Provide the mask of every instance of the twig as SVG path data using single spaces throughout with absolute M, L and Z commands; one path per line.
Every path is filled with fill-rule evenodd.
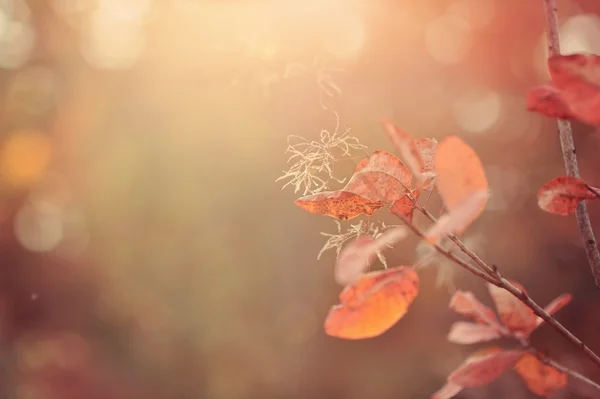
M 589 216 L 586 203 L 582 200 L 577 207 L 576 212 L 576 218 L 588 261 L 597 287 L 600 288 L 600 253 L 598 249 Z M 576 177 L 580 177 L 576 154 L 570 122 L 565 120 L 557 120 L 558 130 L 566 172 L 568 176 Z M 560 55 L 560 46 L 557 9 L 556 0 L 543 0 L 545 10 L 547 30 L 547 43 L 549 56 Z
M 444 256 L 478 277 L 479 277 L 491 283 L 491 284 L 498 285 L 500 282 L 496 277 L 492 276 L 477 268 L 465 262 L 461 259 L 457 257 L 449 251 L 446 250 L 436 244 L 431 244 L 438 252 Z M 402 219 L 406 226 L 414 232 L 418 236 L 425 239 L 425 234 L 413 224 L 405 217 L 400 215 L 395 215 Z
M 540 358 L 540 357 L 536 350 L 536 355 L 541 361 L 558 370 L 590 386 L 599 391 L 600 391 L 600 385 L 581 374 L 560 364 L 553 360 L 545 357 Z
M 512 294 L 533 311 L 536 315 L 540 317 L 549 325 L 574 345 L 581 349 L 594 364 L 600 367 L 600 357 L 552 316 L 546 312 L 543 308 L 529 297 L 527 293 L 518 288 L 502 276 L 497 267 L 488 265 L 455 236 L 449 236 L 463 252 L 478 264 L 482 270 L 476 268 L 461 260 L 451 253 L 445 250 L 438 245 L 432 244 L 438 252 L 478 277 L 482 278 L 492 284 L 504 289 Z M 406 225 L 418 236 L 425 239 L 425 234 L 404 217 L 398 215 Z M 415 206 L 429 218 L 434 224 L 437 220 L 431 214 L 424 209 L 415 200 Z

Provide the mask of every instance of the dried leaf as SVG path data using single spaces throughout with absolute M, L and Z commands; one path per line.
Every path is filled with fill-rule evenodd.
M 414 140 L 417 148 L 423 161 L 424 167 L 421 173 L 421 180 L 420 187 L 424 190 L 429 190 L 433 188 L 435 176 L 435 154 L 438 143 L 436 139 L 432 138 L 419 138 Z
M 419 278 L 413 268 L 401 266 L 387 270 L 367 273 L 352 285 L 346 286 L 340 295 L 340 305 L 332 306 L 325 322 L 325 331 L 328 335 L 345 339 L 365 339 L 380 335 L 397 323 L 406 313 L 409 307 L 417 296 L 419 288 Z
M 475 192 L 488 190 L 488 183 L 480 160 L 475 151 L 462 140 L 455 136 L 449 136 L 439 144 L 435 155 L 436 185 L 447 209 L 451 211 L 457 208 Z M 480 215 L 484 208 L 486 201 L 482 202 L 478 211 L 472 213 L 471 220 L 465 225 L 468 225 Z
M 346 246 L 344 248 L 337 259 L 334 270 L 335 279 L 339 284 L 344 285 L 350 284 L 356 281 L 371 265 L 378 253 L 388 248 L 392 245 L 406 237 L 409 231 L 403 227 L 398 227 L 386 231 L 376 239 L 368 236 L 361 236 Z
M 537 321 L 537 317 L 534 312 L 516 297 L 508 291 L 504 289 L 488 283 L 489 292 L 496 306 L 499 315 L 502 322 L 511 332 L 520 334 L 526 336 L 535 328 Z M 510 282 L 525 293 L 525 289 L 519 284 L 515 282 Z
M 499 322 L 493 310 L 481 303 L 471 292 L 457 291 L 450 300 L 449 308 L 457 313 L 461 314 L 474 320 L 478 323 L 494 326 L 500 326 Z
M 526 353 L 518 362 L 515 367 L 516 370 L 523 379 L 530 390 L 538 395 L 547 397 L 552 395 L 567 385 L 567 375 L 551 366 L 545 364 L 532 354 Z
M 563 294 L 558 297 L 554 299 L 551 303 L 547 305 L 544 309 L 549 315 L 553 315 L 565 306 L 572 300 L 572 296 L 569 294 Z M 537 317 L 535 325 L 535 329 L 536 328 L 541 325 L 544 321 L 541 317 Z
M 404 131 L 385 118 L 383 121 L 384 129 L 386 133 L 400 153 L 401 157 L 407 164 L 413 175 L 418 178 L 424 170 L 425 165 L 417 146 L 413 138 L 409 133 Z
M 479 324 L 468 322 L 455 322 L 452 326 L 448 335 L 447 339 L 451 342 L 459 344 L 472 344 L 482 342 L 486 342 L 495 339 L 500 338 L 502 334 L 499 328 L 495 326 L 483 324 Z
M 295 201 L 296 205 L 305 210 L 312 213 L 329 216 L 342 220 L 346 220 L 351 219 L 361 214 L 372 215 L 378 209 L 384 206 L 383 203 L 367 199 L 357 194 L 345 191 L 334 191 L 332 192 L 324 192 L 303 197 Z
M 497 379 L 507 370 L 513 367 L 518 360 L 520 359 L 524 352 L 516 350 L 494 350 L 483 355 L 479 354 L 473 355 L 449 376 L 447 380 L 463 387 L 478 387 L 487 385 Z
M 549 117 L 566 120 L 570 120 L 575 118 L 560 91 L 553 83 L 549 83 L 535 88 L 529 91 L 527 97 L 527 108 L 528 110 L 537 112 Z
M 391 213 L 400 217 L 405 217 L 410 222 L 412 222 L 415 206 L 412 200 L 410 200 L 406 195 L 398 200 L 394 201 L 389 209 L 390 213 Z M 411 194 L 414 200 L 418 200 L 420 193 L 421 192 L 415 191 Z
M 447 382 L 444 386 L 433 395 L 431 399 L 449 399 L 453 397 L 459 393 L 463 388 L 463 387 L 457 384 L 451 382 Z
M 565 176 L 561 176 L 554 179 L 543 186 L 538 192 L 538 204 L 541 209 L 550 213 L 565 216 L 569 215 L 575 212 L 577 206 L 582 200 L 589 199 L 594 199 L 598 198 L 593 192 L 589 190 L 585 182 L 578 178 Z
M 479 190 L 474 192 L 455 208 L 438 219 L 436 223 L 428 229 L 425 235 L 425 239 L 431 243 L 435 243 L 444 235 L 463 232 L 469 225 L 481 212 L 482 207 L 484 207 L 489 197 L 488 190 Z
M 600 125 L 600 56 L 592 54 L 573 54 L 569 55 L 559 55 L 550 57 L 548 61 L 548 65 L 551 77 L 553 82 L 560 91 L 563 99 L 567 103 L 572 114 L 584 122 L 597 125 Z
M 396 157 L 390 153 L 385 151 L 375 151 L 371 156 L 360 161 L 357 166 L 354 174 L 346 186 L 343 190 L 354 193 L 372 201 L 379 201 L 385 203 L 391 203 L 396 200 L 402 198 L 406 193 L 412 182 L 412 177 L 406 166 Z

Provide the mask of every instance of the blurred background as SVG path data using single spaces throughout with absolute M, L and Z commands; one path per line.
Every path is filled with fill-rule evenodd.
M 554 121 L 525 111 L 526 89 L 548 80 L 542 1 L 504 0 L 235 0 L 0 0 L 0 397 L 11 399 L 149 399 L 324 398 L 367 399 L 429 398 L 474 348 L 451 345 L 445 338 L 452 322 L 461 319 L 446 308 L 452 291 L 435 285 L 438 272 L 449 268 L 440 258 L 422 272 L 421 293 L 406 317 L 382 337 L 364 341 L 344 341 L 326 337 L 322 325 L 330 306 L 336 303 L 340 289 L 333 281 L 334 250 L 315 259 L 327 238 L 318 233 L 335 233 L 333 220 L 304 212 L 292 203 L 300 195 L 274 181 L 287 167 L 287 135 L 299 135 L 315 141 L 323 129 L 334 131 L 337 119 L 371 149 L 393 150 L 378 121 L 386 116 L 416 137 L 460 136 L 477 150 L 485 166 L 493 195 L 485 212 L 464 238 L 487 261 L 497 264 L 507 277 L 521 282 L 542 306 L 562 292 L 574 293 L 574 301 L 556 317 L 594 349 L 600 352 L 600 294 L 594 286 L 574 218 L 553 216 L 538 210 L 535 195 L 540 185 L 564 172 Z M 559 0 L 563 52 L 600 52 L 600 3 L 596 0 Z M 600 372 L 546 325 L 533 335 L 535 346 L 599 382 Z M 591 185 L 600 186 L 600 140 L 593 128 L 574 125 L 582 175 Z M 490 386 L 463 391 L 458 398 L 533 398 L 515 373 L 508 373 Z M 386 255 L 389 265 L 411 264 L 419 258 L 412 238 Z M 457 270 L 452 281 L 457 288 L 472 291 L 486 303 L 491 301 L 483 284 Z M 574 384 L 555 398 L 592 398 L 594 393 Z M 600 232 L 600 206 L 591 203 L 591 219 Z M 335 170 L 343 174 L 352 170 L 354 159 Z M 439 210 L 439 199 L 433 196 L 430 205 Z

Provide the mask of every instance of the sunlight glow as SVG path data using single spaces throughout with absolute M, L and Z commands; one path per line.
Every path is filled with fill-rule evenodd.
M 453 64 L 460 63 L 466 55 L 472 43 L 471 31 L 469 25 L 462 19 L 452 15 L 447 15 L 434 20 L 428 24 L 426 31 L 425 36 L 425 45 L 430 55 L 438 62 L 444 64 Z
M 495 92 L 483 89 L 472 90 L 457 100 L 453 103 L 454 117 L 461 128 L 470 133 L 482 133 L 490 130 L 499 119 L 502 106 L 499 94 Z
M 93 13 L 90 24 L 87 28 L 82 45 L 82 52 L 88 62 L 92 65 L 99 68 L 118 69 L 127 68 L 133 66 L 140 56 L 145 45 L 145 33 L 143 25 L 131 21 L 127 19 L 122 19 L 123 15 L 131 16 L 131 14 L 115 14 L 115 10 L 101 7 Z
M 587 52 L 600 54 L 600 16 L 588 14 L 574 16 L 568 19 L 561 27 L 561 48 L 563 53 L 567 54 L 579 52 Z

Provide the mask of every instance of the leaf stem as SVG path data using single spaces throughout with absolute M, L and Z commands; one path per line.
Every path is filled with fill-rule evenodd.
M 600 253 L 597 246 L 590 220 L 586 202 L 583 201 L 578 204 L 576 211 L 576 218 L 588 261 L 597 287 L 600 288 Z M 563 120 L 557 120 L 557 124 L 564 162 L 567 175 L 579 178 L 580 176 L 573 138 L 571 125 L 569 121 Z M 545 9 L 548 52 L 550 56 L 560 55 L 560 47 L 558 17 L 556 0 L 543 0 Z

